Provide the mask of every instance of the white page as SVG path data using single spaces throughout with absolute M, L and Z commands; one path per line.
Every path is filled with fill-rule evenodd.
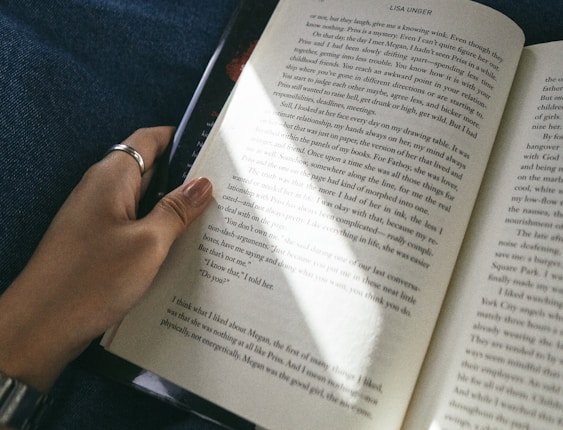
M 381 1 L 284 1 L 241 77 L 226 113 L 220 118 L 192 173 L 212 178 L 217 202 L 175 247 L 146 301 L 121 324 L 110 350 L 268 428 L 398 428 L 402 419 L 451 273 L 522 46 L 522 35 L 513 23 L 483 7 L 465 2 L 435 1 L 398 8 Z M 473 78 L 460 66 L 473 63 Z M 474 22 L 462 30 L 460 20 Z M 344 46 L 339 58 L 334 44 Z
M 563 310 L 563 119 L 563 78 L 562 43 L 555 42 L 525 48 L 512 95 L 484 185 L 480 202 L 454 278 L 438 331 L 412 411 L 412 420 L 407 428 L 494 428 L 526 428 L 559 429 L 563 423 L 561 392 L 563 384 Z

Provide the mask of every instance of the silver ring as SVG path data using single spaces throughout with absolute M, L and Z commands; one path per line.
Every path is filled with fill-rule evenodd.
M 130 155 L 135 159 L 139 166 L 141 177 L 145 172 L 145 166 L 144 161 L 141 155 L 133 148 L 125 144 L 118 144 L 111 146 L 108 150 L 105 155 L 107 155 L 113 151 L 121 151 L 125 152 Z

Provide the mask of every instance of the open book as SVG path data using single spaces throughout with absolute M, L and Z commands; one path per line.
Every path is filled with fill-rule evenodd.
M 484 6 L 466 1 L 430 0 L 391 2 L 379 0 L 281 0 L 189 175 L 206 175 L 214 182 L 215 202 L 175 245 L 145 300 L 103 340 L 108 350 L 267 429 L 347 429 L 560 428 L 563 424 L 562 378 L 563 350 L 563 44 L 553 43 L 523 49 L 524 35 L 511 20 Z

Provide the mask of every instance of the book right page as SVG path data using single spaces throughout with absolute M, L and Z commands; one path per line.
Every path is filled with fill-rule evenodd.
M 563 41 L 525 48 L 513 90 L 482 189 L 480 198 L 444 308 L 431 350 L 404 429 L 560 429 L 563 425 L 563 102 Z

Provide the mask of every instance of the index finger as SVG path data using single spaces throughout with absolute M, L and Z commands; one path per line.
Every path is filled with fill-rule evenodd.
M 99 189 L 112 190 L 105 198 L 113 197 L 112 207 L 120 206 L 116 202 L 125 204 L 127 216 L 132 219 L 136 213 L 141 197 L 146 191 L 155 170 L 156 161 L 165 151 L 174 134 L 175 128 L 167 126 L 144 128 L 139 129 L 123 141 L 121 145 L 125 145 L 136 151 L 143 160 L 145 174 L 141 176 L 140 164 L 136 156 L 131 154 L 130 151 L 116 150 L 109 152 L 97 165 L 96 172 L 98 172 L 96 182 Z
M 138 129 L 121 143 L 127 145 L 140 153 L 145 165 L 145 172 L 150 172 L 159 156 L 163 154 L 168 144 L 171 141 L 176 127 L 164 126 L 159 127 L 145 128 Z M 121 154 L 132 159 L 128 164 L 138 169 L 135 160 L 127 154 Z

